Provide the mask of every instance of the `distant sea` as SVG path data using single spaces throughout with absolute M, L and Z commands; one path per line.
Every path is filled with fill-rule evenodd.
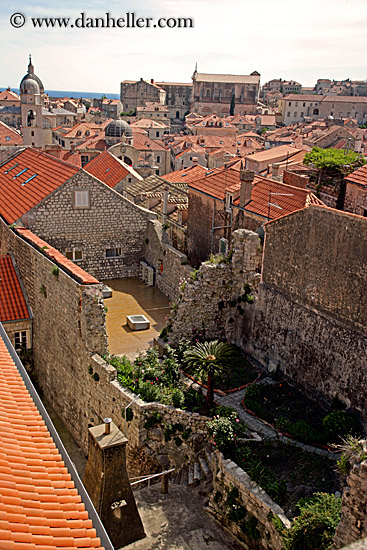
M 44 91 L 51 97 L 58 97 L 63 98 L 61 97 L 78 98 L 100 98 L 105 95 L 109 99 L 118 99 L 120 98 L 119 94 L 106 93 L 102 92 L 97 93 L 95 92 L 85 92 L 71 91 L 49 90 Z M 10 88 L 15 92 L 19 94 L 19 88 Z M 6 90 L 7 88 L 0 87 L 0 91 Z

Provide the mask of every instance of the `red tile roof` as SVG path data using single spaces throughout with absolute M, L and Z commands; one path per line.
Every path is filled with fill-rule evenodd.
M 104 182 L 107 185 L 112 188 L 129 174 L 130 171 L 123 162 L 107 151 L 104 151 L 91 160 L 89 163 L 84 166 L 84 170 L 93 176 Z
M 221 200 L 224 200 L 226 190 L 234 184 L 239 184 L 239 171 L 234 169 L 227 169 L 223 168 L 218 170 L 209 170 L 205 176 L 189 183 L 189 188 L 197 190 Z
M 51 550 L 76 548 L 102 550 L 100 541 L 79 494 L 63 461 L 61 455 L 6 346 L 4 340 L 0 337 L 0 548 L 4 550 Z
M 365 187 L 367 186 L 367 165 L 365 165 L 348 175 L 345 179 L 348 182 L 354 183 L 359 185 Z
M 289 214 L 294 211 L 299 210 L 310 204 L 314 204 L 323 206 L 323 204 L 311 191 L 295 187 L 259 176 L 255 175 L 252 191 L 251 200 L 245 207 L 246 211 L 274 220 Z M 234 205 L 239 205 L 239 197 L 234 201 Z
M 4 322 L 27 319 L 30 319 L 30 315 L 22 288 L 13 264 L 11 256 L 8 254 L 0 256 L 0 321 Z
M 140 132 L 136 132 L 134 127 L 133 129 L 133 147 L 140 151 L 154 150 L 159 151 L 165 150 L 163 143 L 159 140 L 153 140 L 146 136 Z
M 9 101 L 20 102 L 20 96 L 15 92 L 11 90 L 7 89 L 8 90 L 1 91 L 0 94 L 0 101 L 5 101 L 3 100 Z
M 8 223 L 12 223 L 19 219 L 22 215 L 30 210 L 72 176 L 78 172 L 78 168 L 52 156 L 28 147 L 0 166 L 0 214 Z
M 208 170 L 204 167 L 200 165 L 196 165 L 186 169 L 179 170 L 165 174 L 162 178 L 166 181 L 173 183 L 185 183 L 187 184 L 191 182 L 196 180 L 204 175 Z
M 55 261 L 62 269 L 75 277 L 77 281 L 83 284 L 98 284 L 99 281 L 82 269 L 71 260 L 67 258 L 56 249 L 38 237 L 29 230 L 22 227 L 16 228 L 16 232 L 27 241 L 33 244 L 39 250 L 51 259 Z
M 255 175 L 254 182 L 252 188 L 252 199 L 245 207 L 246 211 L 257 214 L 264 217 L 268 217 L 269 211 L 269 198 L 271 195 L 270 206 L 270 218 L 275 219 L 283 216 L 300 209 L 309 204 L 323 204 L 311 191 L 291 186 L 268 179 L 261 176 Z M 212 174 L 208 171 L 208 175 L 196 181 L 189 184 L 190 189 L 194 189 L 221 200 L 225 199 L 226 191 L 239 195 L 240 187 L 240 176 L 237 164 L 236 166 L 225 169 L 218 170 Z M 234 206 L 239 206 L 239 197 L 233 201 Z
M 1 121 L 0 122 L 0 145 L 23 145 L 23 139 L 21 135 L 13 129 L 11 128 Z

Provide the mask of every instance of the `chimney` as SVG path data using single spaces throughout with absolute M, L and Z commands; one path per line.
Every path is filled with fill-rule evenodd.
M 252 184 L 254 180 L 254 175 L 255 175 L 254 171 L 250 170 L 243 169 L 243 165 L 241 161 L 240 178 L 241 186 L 240 191 L 240 195 L 239 206 L 242 208 L 251 201 L 252 188 Z
M 192 160 L 192 165 L 194 166 L 198 165 L 198 157 L 193 157 Z
M 151 84 L 154 84 L 154 79 L 152 78 L 151 80 Z
M 280 163 L 273 163 L 272 166 L 272 175 L 273 179 L 275 179 L 279 178 L 280 173 L 279 175 L 280 167 L 281 167 Z
M 84 479 L 84 485 L 98 513 L 115 548 L 120 548 L 145 537 L 144 528 L 138 511 L 126 468 L 126 449 L 127 439 L 110 418 L 105 418 L 103 424 L 89 429 L 89 454 Z
M 167 215 L 168 197 L 168 189 L 167 187 L 164 191 L 164 199 L 162 207 L 163 220 L 163 224 L 166 224 L 167 222 Z

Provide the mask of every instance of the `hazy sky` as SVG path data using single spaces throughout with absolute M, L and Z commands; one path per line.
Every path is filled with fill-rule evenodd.
M 0 0 L 0 85 L 17 87 L 27 68 L 28 54 L 31 53 L 36 73 L 42 80 L 46 89 L 119 93 L 119 81 L 126 79 L 153 78 L 157 80 L 189 82 L 197 61 L 199 72 L 242 74 L 248 74 L 255 70 L 261 73 L 261 84 L 272 78 L 294 79 L 306 86 L 313 85 L 317 78 L 338 78 L 367 79 L 367 0 L 228 0 L 160 0 L 109 1 L 97 0 L 82 1 L 20 0 L 11 3 Z M 138 17 L 191 17 L 194 21 L 194 29 L 89 29 L 32 28 L 31 17 L 77 17 L 84 11 L 87 17 L 102 17 L 107 12 L 116 18 L 125 16 L 126 12 L 135 12 Z M 22 28 L 13 28 L 10 23 L 10 16 L 16 12 L 24 14 L 26 21 Z

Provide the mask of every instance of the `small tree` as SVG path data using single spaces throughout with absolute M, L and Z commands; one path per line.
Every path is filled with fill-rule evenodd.
M 194 372 L 206 378 L 207 382 L 206 407 L 208 413 L 213 406 L 214 400 L 214 376 L 221 373 L 228 368 L 234 353 L 232 346 L 215 340 L 210 342 L 198 343 L 184 353 L 185 359 Z

